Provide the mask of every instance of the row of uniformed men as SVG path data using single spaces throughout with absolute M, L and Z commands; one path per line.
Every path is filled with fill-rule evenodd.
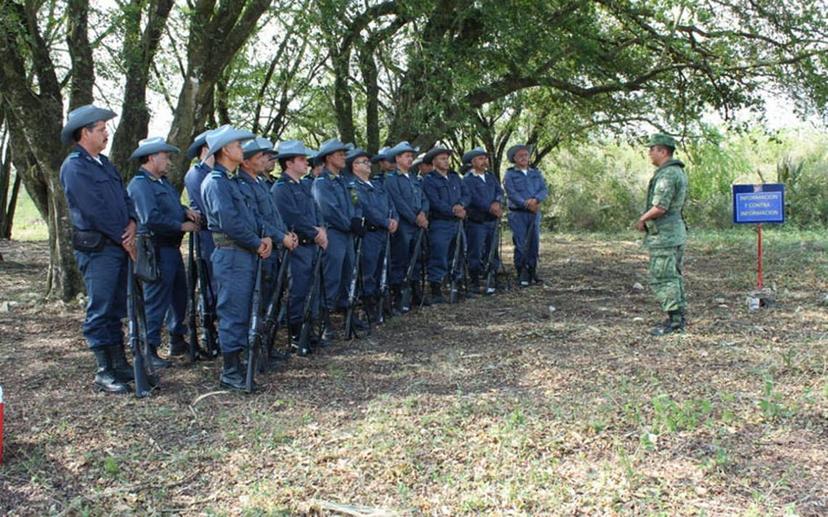
M 405 281 L 411 282 L 416 302 L 443 303 L 441 287 L 450 274 L 458 229 L 467 235 L 466 257 L 471 288 L 477 290 L 490 247 L 495 246 L 495 229 L 507 203 L 515 248 L 515 263 L 522 286 L 537 281 L 540 205 L 548 195 L 542 174 L 529 165 L 529 149 L 519 144 L 506 153 L 513 165 L 505 175 L 506 194 L 489 168 L 487 153 L 479 147 L 462 156 L 470 171 L 463 177 L 449 169 L 451 150 L 438 146 L 416 159 L 432 170 L 421 178 L 413 168 L 417 149 L 403 141 L 372 158 L 367 152 L 335 140 L 326 141 L 316 153 L 297 141 L 283 141 L 275 151 L 269 141 L 228 125 L 199 135 L 187 151 L 189 159 L 199 159 L 184 177 L 191 207 L 181 206 L 178 193 L 165 177 L 170 155 L 179 151 L 161 138 L 144 139 L 131 157 L 141 165 L 125 191 L 118 172 L 102 153 L 109 139 L 105 122 L 116 114 L 89 104 L 70 112 L 61 136 L 65 144 L 76 144 L 61 168 L 61 179 L 69 205 L 77 260 L 87 287 L 88 303 L 83 333 L 98 362 L 95 384 L 108 392 L 127 392 L 132 375 L 124 354 L 121 321 L 125 313 L 125 288 L 128 255 L 133 254 L 136 231 L 151 234 L 160 266 L 160 280 L 144 286 L 146 317 L 153 367 L 163 367 L 170 364 L 156 355 L 164 322 L 168 327 L 171 356 L 185 353 L 188 346 L 185 340 L 186 280 L 180 245 L 185 232 L 199 231 L 202 257 L 209 257 L 210 278 L 215 288 L 219 341 L 224 361 L 220 384 L 233 389 L 244 389 L 241 355 L 247 344 L 251 302 L 258 260 L 263 261 L 263 300 L 268 300 L 278 266 L 276 247 L 286 248 L 289 274 L 286 320 L 292 337 L 298 335 L 316 261 L 322 259 L 320 301 L 327 313 L 345 312 L 355 257 L 354 238 L 361 238 L 361 296 L 367 314 L 383 310 L 378 300 L 387 238 L 391 251 L 386 272 L 396 310 L 400 310 L 400 294 Z M 429 253 L 425 265 L 414 254 L 419 231 L 427 236 Z M 337 337 L 330 319 L 325 320 L 317 343 L 323 346 Z M 420 267 L 425 267 L 431 293 L 421 293 L 419 278 Z M 283 173 L 277 180 L 269 176 L 277 161 Z M 372 161 L 380 165 L 380 173 L 372 175 Z M 355 318 L 357 327 L 366 323 Z

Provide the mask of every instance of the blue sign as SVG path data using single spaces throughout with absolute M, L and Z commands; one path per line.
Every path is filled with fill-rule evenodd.
M 759 185 L 733 185 L 733 223 L 738 224 L 783 223 L 785 218 L 784 184 L 761 184 Z

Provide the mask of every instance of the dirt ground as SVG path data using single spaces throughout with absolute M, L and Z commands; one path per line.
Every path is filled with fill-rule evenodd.
M 368 338 L 335 346 L 260 379 L 261 391 L 253 397 L 219 391 L 219 363 L 178 364 L 162 374 L 162 387 L 148 399 L 104 395 L 92 389 L 94 362 L 81 337 L 82 306 L 40 301 L 47 268 L 45 243 L 0 241 L 0 379 L 6 402 L 4 459 L 0 469 L 0 515 L 206 514 L 211 515 L 459 515 L 463 514 L 556 515 L 634 514 L 687 515 L 828 515 L 828 347 L 826 307 L 828 288 L 828 240 L 814 235 L 767 234 L 767 283 L 775 288 L 776 306 L 750 313 L 744 299 L 754 279 L 751 235 L 710 234 L 693 237 L 688 250 L 689 331 L 681 336 L 655 339 L 646 332 L 660 318 L 645 283 L 646 255 L 631 235 L 610 237 L 547 235 L 541 252 L 546 286 L 506 292 L 452 306 L 431 307 L 391 321 Z

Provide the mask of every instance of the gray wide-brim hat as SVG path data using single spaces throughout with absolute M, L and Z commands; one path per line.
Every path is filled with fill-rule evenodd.
M 531 155 L 532 151 L 532 147 L 524 144 L 518 144 L 511 147 L 507 150 L 507 158 L 509 162 L 514 163 L 514 158 L 517 152 L 521 150 L 527 150 Z
M 368 152 L 358 147 L 356 147 L 348 153 L 346 157 L 346 163 L 350 166 L 358 158 L 362 156 L 366 156 L 370 158 L 372 156 Z
M 389 161 L 394 161 L 397 156 L 405 152 L 410 152 L 416 155 L 420 148 L 414 147 L 407 141 L 402 141 L 397 144 L 386 151 L 385 155 Z
M 238 129 L 230 125 L 224 125 L 211 132 L 207 135 L 206 140 L 208 147 L 208 153 L 206 157 L 212 156 L 222 148 L 227 145 L 235 141 L 247 141 L 256 137 L 251 131 Z
M 108 109 L 98 107 L 92 104 L 88 104 L 77 108 L 68 113 L 66 123 L 62 129 L 60 136 L 61 142 L 65 145 L 69 145 L 73 143 L 73 133 L 78 129 L 98 121 L 107 121 L 117 116 L 116 113 Z
M 349 151 L 348 145 L 343 143 L 337 139 L 331 139 L 326 141 L 321 145 L 313 160 L 323 163 L 325 157 L 335 152 L 342 151 Z
M 295 140 L 289 140 L 279 143 L 278 150 L 276 157 L 281 160 L 298 156 L 307 156 L 309 159 L 314 156 L 314 151 L 306 147 L 301 141 Z
M 381 161 L 391 161 L 386 155 L 387 151 L 391 148 L 386 146 L 381 148 L 376 155 L 371 158 L 372 163 L 377 163 Z
M 206 136 L 213 130 L 209 129 L 199 134 L 194 140 L 192 144 L 187 148 L 186 156 L 188 160 L 192 160 L 199 155 L 202 147 L 206 145 Z
M 470 163 L 475 158 L 479 156 L 484 156 L 488 154 L 483 147 L 476 147 L 463 154 L 462 159 L 462 163 L 466 164 Z
M 437 146 L 426 152 L 423 158 L 423 163 L 431 165 L 435 157 L 444 154 L 453 154 L 452 150 L 441 146 Z
M 425 153 L 420 153 L 415 159 L 412 164 L 412 167 L 419 167 L 423 162 L 423 158 L 424 160 Z
M 168 143 L 161 137 L 152 137 L 141 140 L 138 146 L 129 157 L 130 160 L 138 159 L 147 156 L 162 152 L 177 153 L 181 151 L 178 148 Z
M 268 139 L 261 137 L 256 137 L 246 142 L 243 146 L 244 159 L 248 159 L 256 155 L 257 153 L 262 152 L 269 154 L 273 151 L 273 145 Z

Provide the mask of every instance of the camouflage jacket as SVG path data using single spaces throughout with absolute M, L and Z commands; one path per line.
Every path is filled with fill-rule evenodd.
M 681 161 L 673 159 L 668 161 L 656 170 L 649 183 L 647 197 L 646 211 L 656 205 L 666 210 L 662 216 L 647 223 L 647 234 L 643 243 L 649 248 L 662 248 L 678 246 L 685 244 L 687 237 L 686 227 L 682 212 L 687 198 L 688 190 L 688 178 Z

